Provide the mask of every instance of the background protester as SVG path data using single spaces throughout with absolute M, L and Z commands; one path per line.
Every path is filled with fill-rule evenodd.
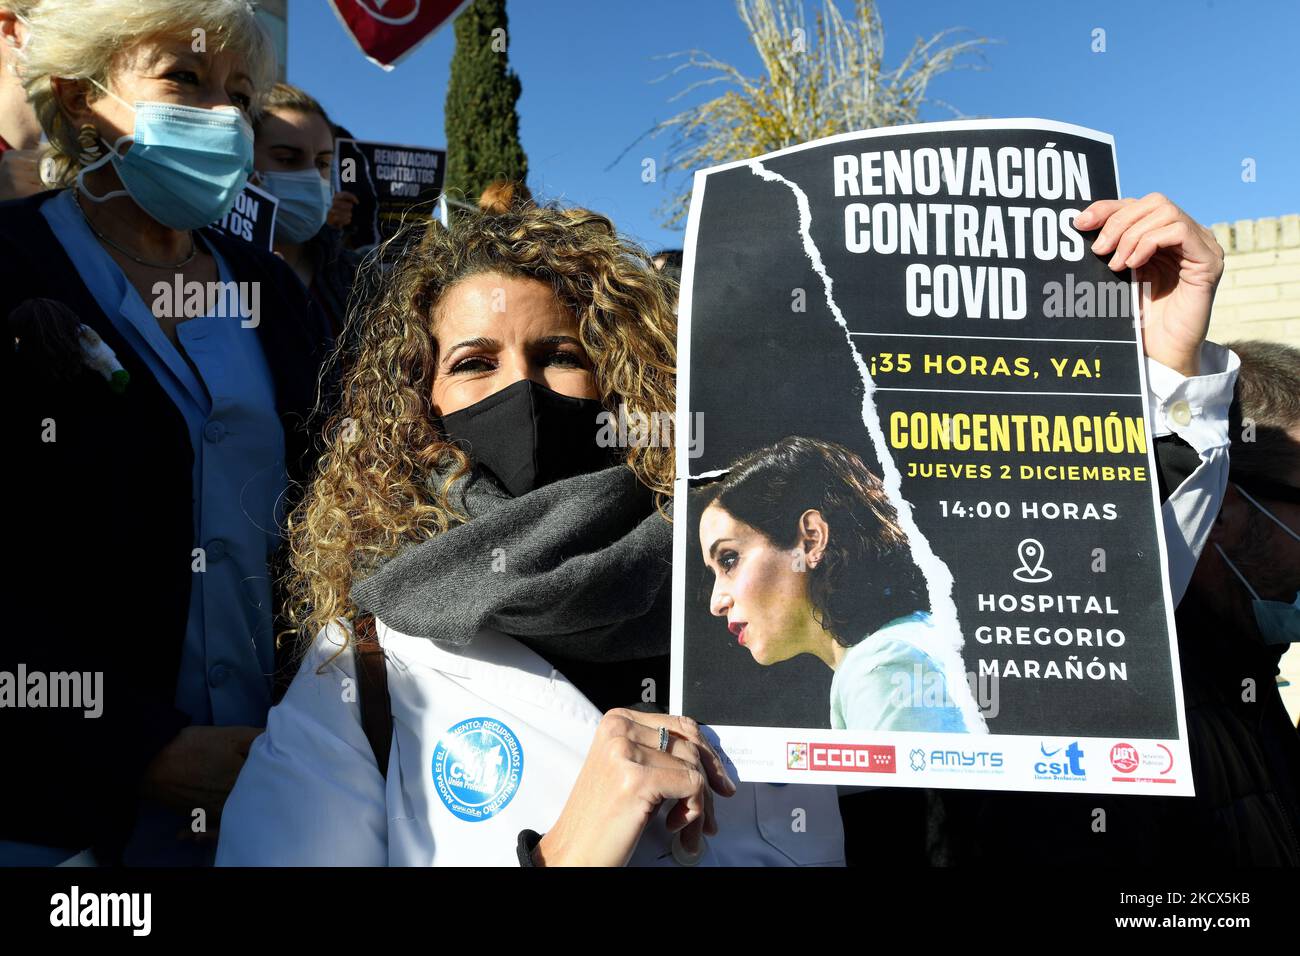
M 505 214 L 518 207 L 532 203 L 533 199 L 531 192 L 523 182 L 504 180 L 499 180 L 486 187 L 480 196 L 478 203 L 480 210 L 489 214 Z
M 354 193 L 343 191 L 336 193 L 327 218 L 327 225 L 341 231 L 345 231 L 351 226 L 353 219 L 353 210 L 358 200 Z M 355 135 L 346 128 L 331 122 L 332 131 L 334 139 L 356 139 Z
M 33 11 L 23 80 L 49 142 L 61 189 L 0 206 L 0 259 L 7 267 L 0 305 L 17 343 L 3 352 L 4 445 L 24 464 L 4 477 L 11 540 L 21 543 L 22 557 L 5 580 L 8 607 L 41 609 L 40 624 L 10 629 L 3 642 L 4 671 L 91 673 L 103 679 L 102 714 L 93 720 L 66 708 L 19 709 L 5 714 L 6 776 L 0 802 L 0 861 L 55 863 L 92 845 L 100 862 L 196 862 L 210 856 L 221 807 L 272 700 L 279 516 L 305 478 L 309 439 L 300 426 L 312 404 L 323 350 L 323 324 L 287 265 L 268 253 L 202 228 L 227 213 L 253 168 L 252 117 L 276 70 L 270 43 L 245 0 L 45 0 Z M 206 52 L 193 51 L 195 30 L 204 31 Z M 208 834 L 207 845 L 180 841 Z
M 653 254 L 652 261 L 655 269 L 672 284 L 670 295 L 674 305 L 674 314 L 677 314 L 682 274 L 683 254 L 681 249 L 666 249 Z
M 1241 365 L 1237 386 L 1237 419 L 1233 426 L 1232 472 L 1234 477 L 1244 482 L 1257 475 L 1293 488 L 1300 486 L 1300 349 L 1279 343 L 1262 341 L 1236 341 L 1227 346 L 1240 357 Z
M 334 192 L 330 183 L 334 152 L 334 127 L 321 104 L 301 89 L 281 82 L 273 87 L 256 122 L 255 163 L 258 175 L 256 182 L 279 199 L 274 250 L 284 258 L 328 318 L 332 338 L 337 338 L 343 328 L 361 257 L 345 246 L 342 231 L 350 224 L 357 197 L 348 191 Z
M 732 783 L 694 721 L 667 715 L 672 528 L 661 509 L 674 484 L 673 448 L 656 443 L 611 447 L 600 438 L 603 412 L 670 413 L 674 402 L 675 324 L 666 290 L 642 253 L 620 240 L 607 218 L 584 210 L 515 206 L 503 213 L 459 216 L 450 231 L 427 231 L 422 244 L 399 261 L 362 325 L 360 353 L 345 377 L 343 403 L 327 428 L 332 440 L 293 523 L 296 619 L 311 647 L 283 702 L 274 709 L 227 804 L 218 862 L 229 865 L 709 864 L 787 865 L 843 862 L 843 841 L 835 788 Z M 359 661 L 376 661 L 365 612 L 382 643 L 386 692 L 359 675 Z M 388 727 L 377 733 L 350 687 L 387 702 Z M 341 626 L 351 620 L 360 644 Z
M 1192 801 L 1169 801 L 1158 819 L 1162 843 L 1154 858 L 1234 865 L 1300 865 L 1300 739 L 1285 710 L 1275 681 L 1281 656 L 1300 635 L 1300 351 L 1268 342 L 1237 342 L 1231 347 L 1242 359 L 1232 433 L 1230 478 L 1222 506 L 1179 612 L 1179 644 L 1197 798 Z M 1197 845 L 1195 854 L 1186 852 L 1189 843 Z
M 26 20 L 36 6 L 38 0 L 0 0 L 0 201 L 30 195 L 43 189 L 39 174 L 40 125 L 29 103 L 19 74 L 29 36 Z
M 652 260 L 655 268 L 672 279 L 676 283 L 680 284 L 683 266 L 683 249 L 664 249 L 654 254 Z

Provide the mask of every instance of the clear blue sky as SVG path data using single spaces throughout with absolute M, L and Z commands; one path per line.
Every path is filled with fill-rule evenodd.
M 888 66 L 896 65 L 916 37 L 959 26 L 1001 42 L 986 49 L 982 71 L 963 70 L 940 78 L 929 91 L 971 116 L 1035 116 L 1075 123 L 1115 134 L 1124 194 L 1164 191 L 1203 223 L 1300 212 L 1300 3 L 1290 0 L 1103 0 L 1086 4 L 1061 0 L 925 0 L 881 0 Z M 623 232 L 652 248 L 682 245 L 682 232 L 662 228 L 654 210 L 669 196 L 665 184 L 641 182 L 641 158 L 661 160 L 667 137 L 642 142 L 612 169 L 606 169 L 639 135 L 680 108 L 667 100 L 687 84 L 686 74 L 655 84 L 671 65 L 655 56 L 696 46 L 755 74 L 758 63 L 730 0 L 510 0 L 510 62 L 522 79 L 521 137 L 530 162 L 529 185 L 540 197 L 597 209 L 609 215 Z M 314 93 L 358 137 L 415 145 L 444 146 L 443 107 L 455 33 L 447 27 L 389 73 L 366 61 L 323 0 L 290 0 L 289 80 Z M 1240 163 L 1248 156 L 1257 160 L 1257 181 L 1243 184 Z M 1107 52 L 1090 52 L 1093 28 L 1106 30 Z M 946 111 L 930 107 L 921 119 L 947 119 Z M 841 11 L 849 12 L 853 0 L 838 0 Z M 805 0 L 810 12 L 822 0 Z

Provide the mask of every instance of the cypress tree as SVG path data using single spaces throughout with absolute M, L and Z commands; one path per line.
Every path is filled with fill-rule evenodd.
M 524 181 L 527 175 L 527 159 L 518 136 L 517 101 L 521 91 L 520 79 L 508 66 L 506 0 L 474 0 L 455 20 L 456 47 L 451 65 L 445 112 L 447 151 L 446 191 L 451 196 L 474 202 L 486 186 L 499 179 Z

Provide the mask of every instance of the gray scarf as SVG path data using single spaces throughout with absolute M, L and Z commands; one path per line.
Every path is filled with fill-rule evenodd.
M 515 499 L 477 468 L 452 486 L 451 501 L 473 519 L 427 540 L 407 547 L 351 589 L 355 604 L 398 632 L 451 645 L 466 645 L 485 627 L 514 636 L 544 656 L 602 662 L 635 660 L 669 654 L 672 526 L 654 509 L 654 496 L 627 467 L 620 465 L 553 482 Z

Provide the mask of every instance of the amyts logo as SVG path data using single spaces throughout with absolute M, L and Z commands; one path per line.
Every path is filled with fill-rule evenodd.
M 1087 778 L 1083 765 L 1084 752 L 1076 740 L 1064 748 L 1058 747 L 1050 751 L 1045 744 L 1040 744 L 1040 752 L 1043 758 L 1034 764 L 1035 779 L 1046 780 L 1081 781 Z
M 1113 782 L 1140 783 L 1175 783 L 1177 779 L 1173 776 L 1174 758 L 1171 750 L 1163 744 L 1142 748 L 1126 742 L 1120 742 L 1111 747 L 1110 754 L 1110 763 L 1117 775 L 1111 777 Z
M 405 25 L 413 21 L 419 14 L 421 6 L 421 0 L 357 0 L 357 6 L 376 20 L 382 23 L 395 26 Z
M 787 742 L 787 768 L 794 770 L 808 770 L 808 744 L 804 742 Z
M 471 718 L 451 727 L 438 743 L 433 756 L 433 775 L 438 794 L 451 813 L 463 820 L 477 822 L 492 817 L 509 803 L 519 787 L 523 766 L 523 753 L 517 738 L 507 726 L 489 718 Z
M 924 770 L 928 763 L 931 772 L 956 772 L 993 774 L 1002 772 L 1004 763 L 1004 754 L 999 751 L 967 750 L 932 750 L 927 754 L 919 749 L 913 749 L 909 756 L 911 769 L 918 772 Z
M 896 773 L 895 748 L 891 745 L 878 745 L 823 743 L 810 743 L 808 747 L 810 759 L 809 769 L 816 771 L 838 771 L 876 773 Z

